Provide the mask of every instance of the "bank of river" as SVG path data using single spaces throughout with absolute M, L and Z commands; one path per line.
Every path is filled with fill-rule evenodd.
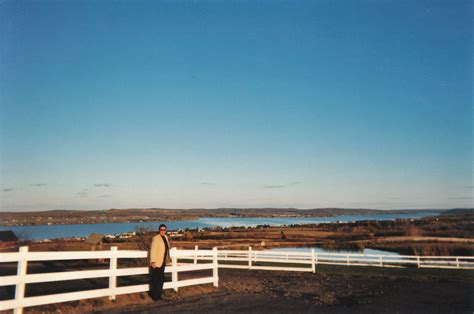
M 343 215 L 331 217 L 305 217 L 271 218 L 201 218 L 194 220 L 151 222 L 112 223 L 98 224 L 47 225 L 37 226 L 12 226 L 10 227 L 0 226 L 0 230 L 12 230 L 20 239 L 35 240 L 77 237 L 85 237 L 92 233 L 115 234 L 133 231 L 141 227 L 149 228 L 157 230 L 159 225 L 164 222 L 167 225 L 169 230 L 189 229 L 239 226 L 252 227 L 259 225 L 268 225 L 272 226 L 313 224 L 337 222 L 345 222 L 369 220 L 383 221 L 384 220 L 407 219 L 415 219 L 430 216 L 436 216 L 440 213 L 432 212 L 416 212 L 412 214 L 389 214 L 367 215 Z

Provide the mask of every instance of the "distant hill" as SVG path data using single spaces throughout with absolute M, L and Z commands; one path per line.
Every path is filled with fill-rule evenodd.
M 388 210 L 366 209 L 336 208 L 323 208 L 307 209 L 285 208 L 219 208 L 215 209 L 192 209 L 184 210 L 182 211 L 192 215 L 205 216 L 230 216 L 255 217 L 290 216 L 301 216 L 324 217 L 343 215 L 362 215 L 408 213 L 428 211 L 433 212 L 442 212 L 446 210 L 425 209 L 421 210 L 401 209 L 403 210 Z
M 191 209 L 138 208 L 133 208 L 129 209 L 87 210 L 54 210 L 38 212 L 0 212 L 0 224 L 12 226 L 25 225 L 46 225 L 69 224 L 109 223 L 138 222 L 150 222 L 180 220 L 191 220 L 203 217 L 317 217 L 326 217 L 342 215 L 360 215 L 393 214 L 421 212 L 445 212 L 449 210 L 436 210 L 432 209 L 418 210 L 413 209 L 393 210 L 360 209 L 332 208 L 299 209 L 293 208 L 225 208 L 207 209 L 203 208 Z
M 473 214 L 474 212 L 474 208 L 457 208 L 453 209 L 447 210 L 442 213 L 444 215 L 456 215 Z

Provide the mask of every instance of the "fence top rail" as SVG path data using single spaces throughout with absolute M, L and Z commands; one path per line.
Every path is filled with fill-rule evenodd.
M 122 258 L 145 258 L 149 255 L 147 251 L 119 250 L 115 251 L 109 250 L 103 251 L 52 251 L 32 252 L 20 253 L 22 252 L 6 253 L 0 253 L 0 262 L 15 262 L 20 260 L 37 261 L 64 260 L 98 259 L 108 259 L 113 257 Z
M 211 257 L 214 255 L 214 251 L 212 250 L 182 250 L 178 249 L 176 250 L 170 250 L 170 256 L 172 257 L 176 256 L 177 257 L 194 257 L 195 255 L 202 256 L 207 256 Z
M 148 258 L 148 251 L 122 250 L 113 251 L 111 250 L 104 250 L 102 251 L 53 251 L 31 252 L 22 253 L 18 252 L 0 253 L 0 263 L 11 262 L 16 262 L 20 260 L 37 261 L 64 260 L 98 259 L 107 259 L 115 257 L 120 258 Z M 213 250 L 170 250 L 170 257 L 194 257 L 196 253 L 200 256 L 206 256 L 213 257 Z
M 148 258 L 148 251 L 124 250 L 104 250 L 102 251 L 56 251 L 34 252 L 16 252 L 0 253 L 0 263 L 11 262 L 16 262 L 20 260 L 37 261 L 62 260 L 98 259 L 123 258 Z M 315 253 L 320 258 L 376 258 L 386 260 L 428 260 L 432 259 L 441 260 L 474 260 L 474 256 L 424 256 L 402 255 L 363 254 L 351 253 Z M 241 257 L 253 256 L 257 257 L 262 256 L 269 256 L 285 258 L 291 256 L 292 259 L 299 258 L 307 259 L 312 257 L 312 252 L 297 252 L 275 251 L 225 250 L 218 250 L 217 252 L 220 259 L 223 254 L 239 255 Z M 204 257 L 213 257 L 215 250 L 184 250 L 176 249 L 170 251 L 171 257 L 185 258 Z
M 321 256 L 338 256 L 345 257 L 349 256 L 354 257 L 368 257 L 381 258 L 379 257 L 388 258 L 400 258 L 415 259 L 419 258 L 426 259 L 457 259 L 455 258 L 474 260 L 474 256 L 426 256 L 404 255 L 394 255 L 374 254 L 352 253 L 337 253 L 315 252 L 316 255 Z M 226 253 L 229 254 L 237 254 L 248 255 L 250 251 L 252 255 L 266 255 L 287 256 L 285 255 L 293 256 L 297 256 L 312 257 L 312 251 L 304 252 L 278 251 L 272 251 L 266 250 L 262 251 L 236 250 L 218 250 L 219 255 Z
M 311 256 L 311 252 L 305 252 L 275 251 L 270 251 L 266 250 L 262 251 L 258 251 L 254 250 L 255 251 L 245 250 L 219 250 L 218 253 L 221 254 L 241 254 L 245 255 L 249 254 L 250 251 L 252 255 L 253 254 L 262 254 L 283 255 L 287 255 L 306 256 Z
M 379 258 L 381 257 L 385 259 L 401 259 L 399 258 L 408 259 L 451 259 L 467 259 L 474 260 L 474 257 L 470 256 L 426 256 L 404 255 L 394 255 L 372 254 L 343 254 L 335 253 L 337 254 L 331 253 L 320 253 L 317 255 L 322 256 L 336 256 L 365 257 L 370 257 Z

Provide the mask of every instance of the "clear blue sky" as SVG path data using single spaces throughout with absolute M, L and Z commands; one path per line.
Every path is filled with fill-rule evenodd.
M 0 3 L 1 198 L 1 211 L 151 207 L 181 208 L 250 207 L 452 208 L 473 206 L 472 19 L 472 1 L 107 1 L 10 1 Z

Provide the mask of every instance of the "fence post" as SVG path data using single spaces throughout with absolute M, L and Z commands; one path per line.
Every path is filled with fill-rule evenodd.
M 214 247 L 213 250 L 213 285 L 214 287 L 218 287 L 218 254 L 217 247 Z
M 420 268 L 420 258 L 421 257 L 417 256 L 417 267 Z
M 459 257 L 456 257 L 456 262 L 457 268 L 460 268 Z
M 118 261 L 117 256 L 117 248 L 118 247 L 115 246 L 111 247 L 110 266 L 109 284 L 109 288 L 111 292 L 111 295 L 109 296 L 109 300 L 116 300 L 115 289 L 117 285 L 117 278 L 116 273 Z
M 312 258 L 311 262 L 312 268 L 312 272 L 315 273 L 315 250 L 313 249 L 311 249 L 311 258 Z
M 17 272 L 17 276 L 21 278 L 26 276 L 27 272 L 27 262 L 28 246 L 22 246 L 19 250 L 19 256 Z M 20 304 L 22 304 L 22 300 L 24 299 L 25 289 L 25 284 L 23 280 L 19 280 L 21 281 L 16 285 L 15 294 L 15 300 Z M 24 308 L 20 307 L 14 309 L 14 314 L 19 314 L 23 313 L 23 309 Z
M 350 256 L 348 255 L 346 256 L 347 262 L 346 260 L 347 265 L 350 265 L 350 259 L 349 261 Z
M 382 267 L 383 265 L 383 256 L 381 256 L 383 255 L 379 256 L 379 266 Z
M 178 284 L 178 280 L 177 263 L 177 252 L 176 247 L 174 247 L 171 249 L 172 257 L 171 255 L 172 263 L 172 280 L 173 286 L 176 286 L 173 288 L 177 293 L 178 289 L 177 284 Z
M 251 269 L 252 265 L 252 258 L 251 260 L 252 252 L 252 247 L 250 246 L 249 245 L 248 259 L 249 257 L 248 264 L 249 269 Z
M 194 260 L 194 264 L 197 264 L 198 247 L 198 245 L 195 245 Z

